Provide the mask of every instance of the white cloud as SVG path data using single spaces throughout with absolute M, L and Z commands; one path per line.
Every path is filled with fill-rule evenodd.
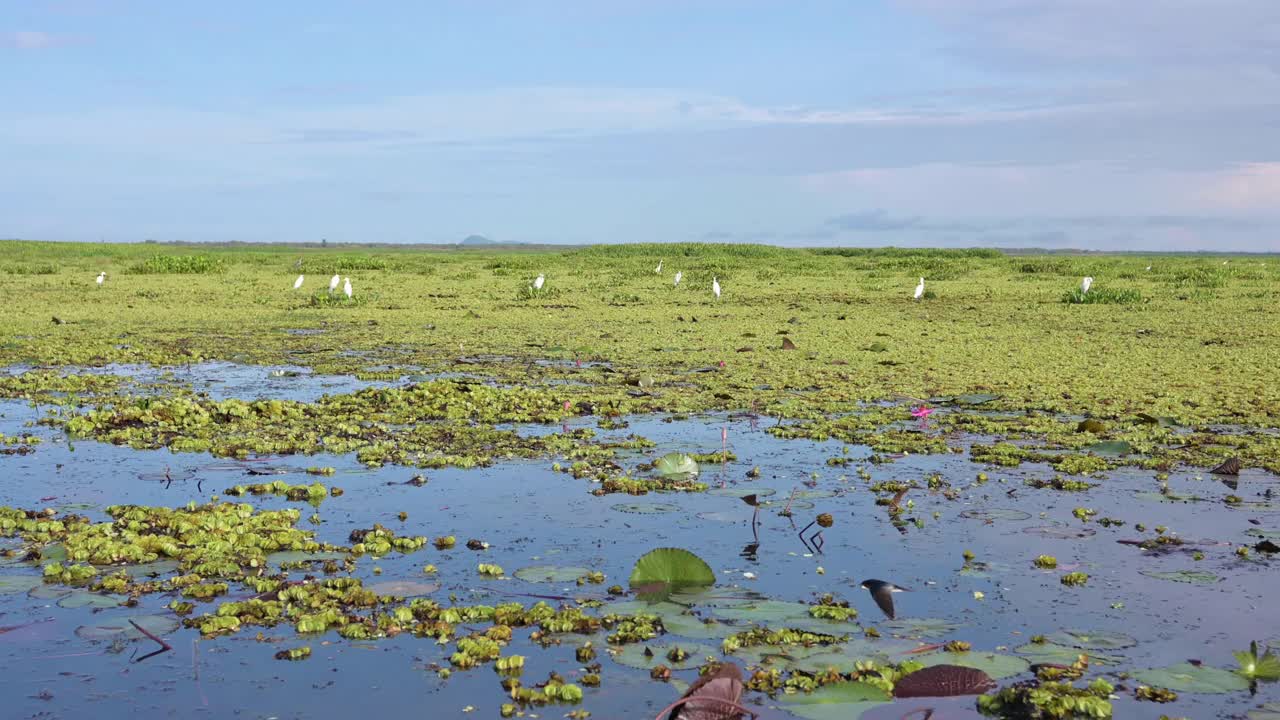
M 0 47 L 7 47 L 20 50 L 36 50 L 52 48 L 70 44 L 76 40 L 69 36 L 57 35 L 39 31 L 15 31 L 17 32 L 0 33 Z

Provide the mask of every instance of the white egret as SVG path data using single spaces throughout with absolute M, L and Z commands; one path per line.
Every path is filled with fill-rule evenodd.
M 334 293 L 337 289 L 341 280 L 340 276 L 336 274 L 330 279 L 328 291 L 330 294 Z
M 1146 266 L 1146 271 L 1151 271 L 1152 267 L 1153 266 L 1150 265 Z
M 920 277 L 919 282 L 914 291 L 913 299 L 917 300 L 921 299 L 924 293 L 925 289 L 925 279 L 922 277 Z
M 545 281 L 545 277 L 543 274 L 539 274 L 533 283 L 534 290 L 540 290 L 543 288 Z
M 100 272 L 96 279 L 96 283 L 99 287 L 102 286 L 105 280 L 106 274 L 105 272 Z
M 717 278 L 713 276 L 713 281 L 712 290 L 716 298 L 719 299 L 721 295 L 721 287 L 719 283 Z
M 663 260 L 660 260 L 655 270 L 655 274 L 661 274 L 663 265 Z
M 296 290 L 302 286 L 304 282 L 304 275 L 299 275 L 294 284 L 293 285 L 293 289 Z
M 678 286 L 681 281 L 682 277 L 682 271 L 678 271 L 674 276 L 674 280 L 673 287 Z
M 1093 282 L 1093 277 L 1087 276 L 1082 279 L 1081 286 L 1081 294 L 1087 294 Z
M 352 287 L 349 277 L 348 276 L 345 280 L 343 291 L 347 298 L 351 299 L 353 294 Z

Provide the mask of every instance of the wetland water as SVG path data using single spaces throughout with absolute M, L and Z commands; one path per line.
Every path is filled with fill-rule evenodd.
M 1107 676 L 1116 686 L 1115 717 L 1240 717 L 1280 698 L 1276 683 L 1258 683 L 1256 696 L 1216 674 L 1182 678 L 1176 704 L 1134 701 L 1142 671 L 1195 660 L 1207 668 L 1235 668 L 1233 654 L 1255 641 L 1280 646 L 1279 581 L 1267 553 L 1236 551 L 1280 536 L 1280 477 L 1248 468 L 1230 485 L 1202 470 L 1173 470 L 1162 483 L 1153 471 L 1123 466 L 1083 477 L 1096 485 L 1083 493 L 1028 486 L 1058 474 L 1048 464 L 1029 462 L 1007 468 L 974 463 L 964 450 L 994 438 L 950 433 L 945 442 L 961 452 L 889 456 L 836 441 L 782 440 L 766 431 L 776 420 L 721 414 L 628 417 L 630 427 L 598 430 L 596 440 L 643 435 L 656 447 L 621 451 L 613 461 L 628 468 L 669 452 L 720 453 L 722 428 L 736 460 L 700 464 L 707 492 L 592 495 L 595 484 L 552 469 L 550 460 L 509 460 L 474 469 L 369 468 L 347 455 L 271 456 L 241 460 L 108 445 L 35 425 L 44 411 L 16 401 L 0 405 L 0 434 L 40 436 L 33 452 L 0 455 L 0 506 L 82 514 L 99 523 L 113 504 L 180 508 L 219 497 L 265 509 L 295 508 L 320 542 L 349 546 L 352 532 L 379 523 L 402 536 L 457 536 L 456 547 L 359 556 L 350 574 L 370 585 L 405 580 L 442 606 L 601 600 L 588 614 L 651 612 L 662 618 L 668 633 L 610 655 L 607 632 L 554 634 L 562 643 L 542 648 L 519 627 L 501 654 L 526 657 L 522 678 L 531 687 L 555 672 L 571 683 L 585 675 L 574 649 L 590 639 L 599 651 L 599 688 L 585 687 L 582 702 L 527 708 L 527 716 L 560 717 L 579 707 L 599 718 L 648 718 L 677 697 L 705 655 L 722 657 L 721 641 L 753 624 L 850 635 L 844 643 L 817 647 L 753 647 L 725 655 L 745 666 L 817 672 L 829 666 L 851 671 L 855 661 L 976 664 L 1003 683 L 1031 677 L 1030 662 L 1070 663 L 1079 652 L 1091 655 L 1090 677 Z M 396 717 L 496 717 L 507 697 L 490 663 L 440 676 L 455 647 L 406 632 L 380 639 L 347 639 L 332 631 L 300 638 L 290 622 L 204 639 L 167 609 L 177 592 L 141 593 L 136 607 L 114 607 L 122 598 L 45 585 L 39 562 L 21 562 L 19 553 L 0 566 L 0 684 L 9 717 L 337 717 L 371 712 Z M 173 371 L 170 380 L 226 398 L 312 400 L 373 385 L 347 377 L 272 375 L 274 368 L 225 365 Z M 608 595 L 606 587 L 626 583 L 637 557 L 658 546 L 686 548 L 704 559 L 717 575 L 715 587 L 656 603 Z M 800 706 L 750 690 L 743 701 L 762 717 L 897 718 L 917 707 L 935 707 L 935 718 L 974 716 L 972 698 Z M 344 494 L 307 503 L 270 495 L 225 498 L 226 488 L 274 480 L 341 487 Z M 866 578 L 884 578 L 912 591 L 896 595 L 897 620 L 888 621 L 859 584 Z M 829 592 L 858 610 L 857 623 L 816 620 L 804 605 Z M 649 670 L 673 645 L 689 649 L 693 664 L 675 664 L 672 683 L 651 680 Z M 821 553 L 814 554 L 796 533 L 822 512 L 833 516 Z M 869 486 L 914 481 L 895 520 Z M 136 662 L 157 645 L 123 624 L 142 615 L 173 646 L 171 651 Z M 195 604 L 194 618 L 257 593 L 233 583 L 225 596 Z M 588 416 L 560 425 L 511 425 L 522 436 L 596 426 Z M 912 651 L 956 639 L 972 644 L 968 653 Z M 1185 542 L 1148 550 L 1118 541 L 1176 537 Z M 103 371 L 131 375 L 142 388 L 161 374 L 138 367 Z M 756 546 L 746 494 L 763 501 Z M 311 657 L 294 663 L 275 659 L 275 653 L 306 645 Z M 578 585 L 574 568 L 604 572 L 605 583 Z M 1066 586 L 1059 579 L 1069 571 L 1088 574 L 1085 586 Z M 485 630 L 491 623 L 463 621 L 454 636 Z M 530 581 L 512 575 L 537 565 L 553 567 Z M 479 575 L 478 562 L 503 567 L 501 579 Z M 1056 569 L 1037 569 L 1031 561 L 1044 554 L 1057 558 Z M 161 579 L 178 574 L 173 566 L 151 566 Z M 308 476 L 306 467 L 332 467 L 332 475 Z M 482 551 L 462 546 L 470 538 L 489 543 Z M 426 484 L 405 483 L 420 473 Z

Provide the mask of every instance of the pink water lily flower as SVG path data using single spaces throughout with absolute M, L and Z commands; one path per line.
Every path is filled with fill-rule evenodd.
M 926 406 L 922 406 L 911 409 L 911 415 L 914 417 L 920 419 L 925 419 L 934 412 L 934 409 Z

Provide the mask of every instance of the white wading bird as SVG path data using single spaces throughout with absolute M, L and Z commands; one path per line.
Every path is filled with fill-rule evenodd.
M 682 271 L 678 271 L 674 276 L 674 280 L 673 287 L 677 286 L 681 282 L 682 276 Z
M 1081 286 L 1081 294 L 1087 294 L 1093 282 L 1093 277 L 1087 276 L 1082 279 Z
M 715 297 L 719 299 L 721 295 L 721 287 L 719 283 L 717 278 L 713 276 L 713 281 L 712 290 Z
M 304 282 L 304 275 L 299 275 L 294 284 L 293 285 L 293 289 L 296 290 L 302 286 Z
M 925 281 L 923 277 L 920 277 L 919 282 L 914 291 L 913 299 L 917 300 L 921 299 L 924 293 L 925 287 Z
M 96 283 L 99 287 L 102 286 L 105 280 L 106 274 L 105 272 L 100 272 L 96 279 Z
M 545 281 L 545 277 L 543 274 L 539 274 L 533 283 L 532 287 L 536 290 L 540 290 L 543 288 Z
M 340 276 L 336 273 L 331 279 L 329 283 L 328 292 L 331 294 L 336 291 L 338 287 L 341 280 Z
M 662 270 L 663 262 L 661 259 L 655 270 L 655 274 L 661 274 Z
M 353 294 L 352 287 L 349 277 L 345 279 L 343 291 L 347 298 L 351 299 Z

